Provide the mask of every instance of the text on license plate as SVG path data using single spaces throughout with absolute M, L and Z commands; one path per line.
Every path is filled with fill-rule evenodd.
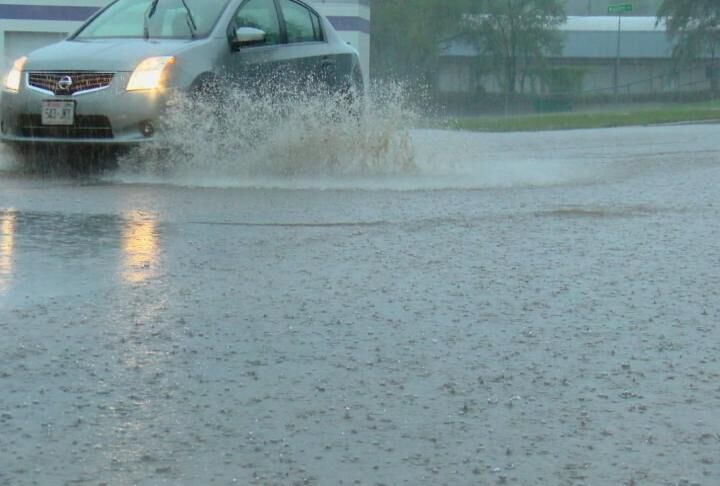
M 74 125 L 75 101 L 53 100 L 44 100 L 42 103 L 42 112 L 41 121 L 43 125 Z

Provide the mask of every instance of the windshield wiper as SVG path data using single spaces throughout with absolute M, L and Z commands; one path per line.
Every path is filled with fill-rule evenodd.
M 186 1 L 187 0 L 181 0 L 184 7 L 187 13 L 187 22 L 190 29 L 192 38 L 195 38 L 197 29 L 198 29 L 193 14 Z
M 153 0 L 146 13 L 144 21 L 144 36 L 145 40 L 149 40 L 150 36 L 149 27 L 149 22 L 156 12 L 159 0 Z

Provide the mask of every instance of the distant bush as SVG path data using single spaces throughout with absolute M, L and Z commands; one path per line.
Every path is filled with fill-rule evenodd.
M 708 101 L 718 99 L 718 95 L 709 90 L 697 91 L 613 95 L 609 94 L 591 94 L 579 95 L 557 94 L 533 95 L 528 94 L 516 95 L 515 102 L 510 111 L 514 114 L 534 113 L 564 112 L 604 105 L 643 103 L 686 103 Z M 438 94 L 432 97 L 430 101 L 434 106 L 434 112 L 442 114 L 455 115 L 502 114 L 505 110 L 505 100 L 502 94 L 494 93 L 464 94 L 460 93 L 452 94 Z

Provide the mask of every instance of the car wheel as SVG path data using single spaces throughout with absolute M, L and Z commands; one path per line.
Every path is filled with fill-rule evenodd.
M 204 75 L 197 79 L 193 84 L 190 90 L 190 95 L 194 101 L 213 103 L 221 103 L 221 94 L 222 94 L 219 83 L 215 77 L 211 75 Z

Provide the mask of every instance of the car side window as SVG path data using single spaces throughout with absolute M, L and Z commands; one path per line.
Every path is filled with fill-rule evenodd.
M 236 28 L 243 27 L 253 27 L 263 30 L 266 34 L 266 39 L 264 45 L 273 45 L 281 43 L 280 28 L 274 1 L 272 0 L 249 0 L 242 5 L 236 14 L 234 20 Z
M 312 19 L 315 36 L 315 40 L 319 41 L 323 41 L 324 37 L 319 16 L 313 12 L 311 12 L 311 19 Z
M 290 43 L 314 42 L 323 40 L 319 19 L 316 14 L 304 6 L 291 0 L 280 0 L 280 3 L 285 21 L 288 41 Z

